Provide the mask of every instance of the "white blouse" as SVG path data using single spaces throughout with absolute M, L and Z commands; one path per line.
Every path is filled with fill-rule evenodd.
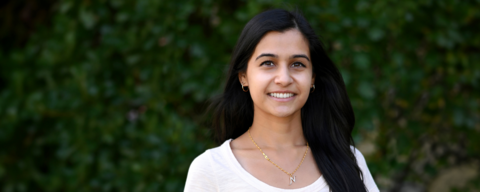
M 314 182 L 306 187 L 295 189 L 283 189 L 271 186 L 259 180 L 246 171 L 240 164 L 235 157 L 230 146 L 231 139 L 229 139 L 220 146 L 206 151 L 195 159 L 191 164 L 189 169 L 184 191 L 187 192 L 209 192 L 213 191 L 222 192 L 234 192 L 245 191 L 252 192 L 256 191 L 271 192 L 329 192 L 330 190 L 322 175 Z M 369 192 L 378 192 L 379 190 L 374 181 L 363 156 L 357 148 L 355 154 L 358 164 L 363 174 L 363 180 Z

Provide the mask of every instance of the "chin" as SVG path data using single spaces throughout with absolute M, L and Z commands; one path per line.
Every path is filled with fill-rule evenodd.
M 271 113 L 273 115 L 277 117 L 287 117 L 292 115 L 295 114 L 295 111 L 275 111 Z

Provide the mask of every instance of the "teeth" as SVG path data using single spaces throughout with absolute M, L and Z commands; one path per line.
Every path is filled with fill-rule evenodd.
M 294 94 L 292 93 L 270 93 L 271 96 L 278 98 L 288 98 L 294 96 Z

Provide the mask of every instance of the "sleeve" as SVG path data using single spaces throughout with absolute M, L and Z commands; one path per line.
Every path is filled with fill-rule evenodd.
M 216 179 L 212 167 L 210 159 L 209 151 L 208 150 L 196 158 L 194 160 L 190 165 L 185 186 L 184 191 L 187 192 L 207 192 L 218 191 L 216 183 Z
M 370 172 L 366 163 L 366 161 L 363 155 L 359 150 L 355 148 L 354 151 L 357 161 L 358 165 L 361 170 L 363 174 L 363 180 L 368 192 L 379 192 L 379 190 Z

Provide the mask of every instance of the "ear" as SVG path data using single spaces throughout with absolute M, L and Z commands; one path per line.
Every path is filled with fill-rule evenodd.
M 316 74 L 313 74 L 312 77 L 311 86 L 309 87 L 313 87 L 313 86 L 315 82 L 315 80 Z
M 239 72 L 238 75 L 240 83 L 244 86 L 248 86 L 248 84 L 247 77 L 245 72 Z

